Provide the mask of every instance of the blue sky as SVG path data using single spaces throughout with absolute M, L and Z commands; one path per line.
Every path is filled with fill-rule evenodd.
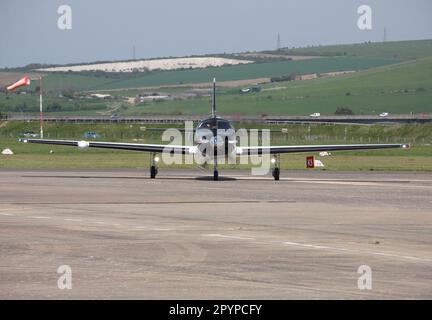
M 277 32 L 281 34 L 282 46 L 305 46 L 309 45 L 347 43 L 382 40 L 384 27 L 387 27 L 387 40 L 432 39 L 432 0 L 326 0 L 304 0 L 300 1 L 278 0 L 181 0 L 125 0 L 121 1 L 83 0 L 24 0 L 20 1 L 0 1 L 0 68 L 26 65 L 30 63 L 71 63 L 104 60 L 130 59 L 135 45 L 137 58 L 168 56 L 181 56 L 195 54 L 271 49 L 276 47 Z M 372 8 L 373 30 L 360 31 L 357 26 L 357 8 L 364 3 Z M 65 4 L 72 8 L 72 30 L 61 30 L 57 27 L 58 7 Z

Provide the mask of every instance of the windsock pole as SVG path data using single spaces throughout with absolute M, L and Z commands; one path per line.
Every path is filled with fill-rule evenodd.
M 40 138 L 43 139 L 43 106 L 42 89 L 42 76 L 40 76 L 40 109 Z

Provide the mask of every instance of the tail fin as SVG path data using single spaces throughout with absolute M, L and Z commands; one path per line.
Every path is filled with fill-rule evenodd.
M 217 79 L 213 78 L 213 91 L 212 108 L 212 117 L 215 118 L 216 116 L 216 80 Z

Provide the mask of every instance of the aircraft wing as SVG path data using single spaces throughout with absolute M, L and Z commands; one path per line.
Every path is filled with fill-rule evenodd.
M 379 149 L 402 148 L 407 148 L 410 146 L 406 144 L 355 144 L 351 145 L 302 145 L 286 146 L 242 147 L 237 147 L 237 155 L 253 155 L 267 153 L 271 154 L 290 153 L 320 152 L 323 151 L 344 151 L 367 150 Z
M 192 154 L 196 152 L 196 147 L 188 146 L 176 146 L 172 145 L 152 144 L 145 144 L 113 142 L 84 141 L 66 140 L 33 139 L 32 139 L 20 139 L 21 142 L 28 143 L 33 143 L 54 145 L 73 146 L 81 148 L 103 148 L 110 149 L 129 150 L 147 152 L 153 152 L 157 153 L 168 152 L 179 154 Z

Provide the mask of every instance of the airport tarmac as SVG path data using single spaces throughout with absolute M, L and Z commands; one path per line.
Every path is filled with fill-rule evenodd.
M 94 299 L 339 299 L 432 299 L 432 173 L 282 171 L 282 179 L 277 182 L 270 177 L 252 177 L 249 171 L 225 170 L 220 174 L 227 179 L 216 182 L 204 177 L 204 173 L 197 170 L 162 170 L 156 180 L 148 179 L 148 171 L 128 170 L 0 170 L 0 299 Z M 59 266 L 70 266 L 72 289 L 58 289 L 58 279 L 65 274 L 57 273 Z M 372 285 L 371 289 L 359 289 L 359 266 L 370 266 L 372 280 L 360 283 Z

